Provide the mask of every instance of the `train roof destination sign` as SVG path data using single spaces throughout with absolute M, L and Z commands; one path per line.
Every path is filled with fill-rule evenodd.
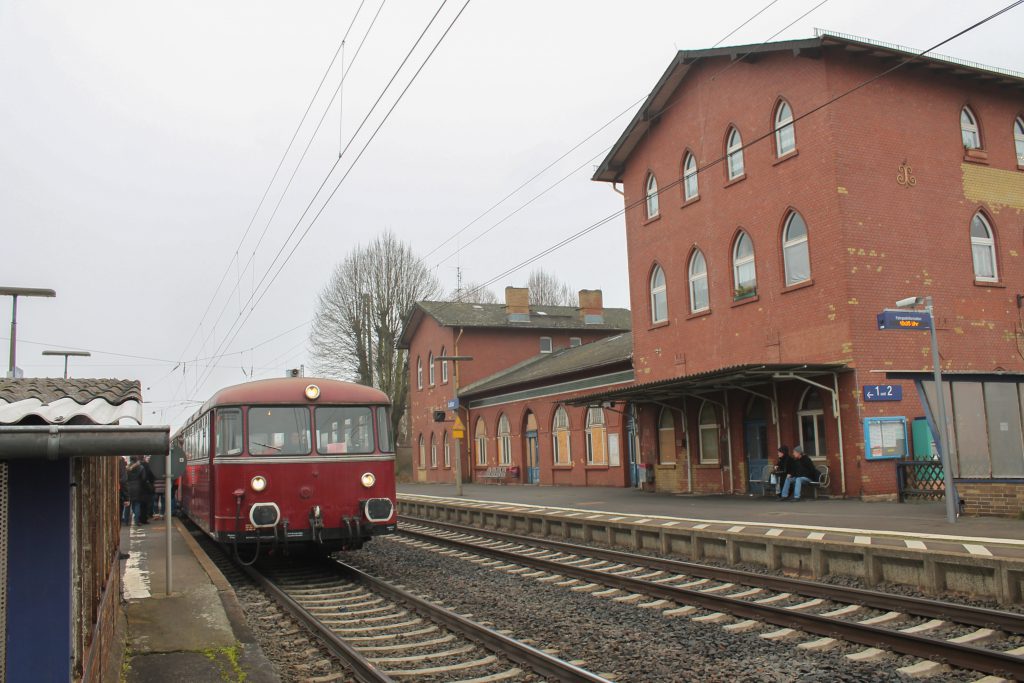
M 932 323 L 931 314 L 927 311 L 912 311 L 896 309 L 887 309 L 876 315 L 878 330 L 896 330 L 900 329 L 919 330 L 926 330 L 931 329 Z

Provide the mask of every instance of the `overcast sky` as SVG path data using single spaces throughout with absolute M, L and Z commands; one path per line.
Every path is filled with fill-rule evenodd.
M 712 2 L 471 1 L 402 99 L 397 97 L 466 1 L 448 1 L 362 132 L 356 129 L 441 3 L 423 0 L 305 2 L 183 2 L 6 0 L 0 8 L 0 286 L 53 287 L 57 298 L 20 300 L 18 363 L 27 376 L 61 376 L 62 360 L 41 357 L 43 349 L 91 349 L 92 358 L 71 360 L 71 376 L 141 379 L 148 423 L 179 423 L 217 388 L 308 363 L 307 338 L 316 298 L 335 264 L 354 246 L 387 229 L 408 242 L 451 290 L 459 266 L 466 281 L 484 282 L 572 234 L 621 210 L 622 200 L 608 185 L 588 178 L 678 49 L 709 48 L 766 5 L 770 0 Z M 810 0 L 779 0 L 723 44 L 761 43 L 797 20 L 773 40 L 812 37 L 815 26 L 923 50 L 1010 3 L 1006 1 L 830 1 Z M 623 219 L 619 217 L 537 263 L 577 288 L 601 288 L 606 306 L 629 307 Z M 1023 6 L 942 47 L 943 54 L 1024 73 Z M 256 212 L 307 106 L 350 25 L 347 40 L 262 207 Z M 448 239 L 586 137 L 628 110 L 604 130 L 449 243 Z M 6 349 L 11 299 L 0 298 L 0 348 Z M 530 267 L 495 281 L 492 291 L 524 284 Z M 395 100 L 399 103 L 354 167 L 352 162 Z M 314 194 L 352 135 L 354 140 L 315 201 Z M 332 96 L 341 79 L 341 59 L 349 70 L 340 106 Z M 299 159 L 325 109 L 327 113 L 301 165 Z M 295 253 L 276 277 L 275 254 L 287 254 Z

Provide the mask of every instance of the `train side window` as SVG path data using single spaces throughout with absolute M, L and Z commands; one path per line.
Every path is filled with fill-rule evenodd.
M 250 455 L 306 455 L 310 453 L 310 413 L 306 407 L 281 407 L 253 406 L 248 409 L 248 446 Z
M 216 455 L 221 456 L 241 454 L 242 450 L 242 418 L 240 409 L 223 409 L 216 412 L 216 430 L 215 439 Z
M 392 442 L 390 409 L 386 407 L 382 406 L 377 408 L 379 450 L 386 453 L 393 451 Z
M 318 452 L 324 454 L 364 454 L 373 452 L 373 425 L 371 407 L 334 406 L 332 407 L 316 407 L 315 414 Z

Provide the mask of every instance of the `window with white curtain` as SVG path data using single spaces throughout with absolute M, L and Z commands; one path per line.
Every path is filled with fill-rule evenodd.
M 689 268 L 689 283 L 691 312 L 699 312 L 709 309 L 709 292 L 706 261 L 701 251 L 696 249 L 691 258 Z
M 806 281 L 811 277 L 808 242 L 808 233 L 806 225 L 801 215 L 795 211 L 791 211 L 787 218 L 783 233 L 783 248 L 785 272 L 785 281 L 787 286 Z
M 651 276 L 650 289 L 651 312 L 652 322 L 656 323 L 668 320 L 666 283 L 664 271 L 660 266 L 655 266 Z
M 785 100 L 781 100 L 777 108 L 775 116 L 775 130 L 776 152 L 779 158 L 795 150 L 795 137 L 794 118 L 789 104 Z
M 997 271 L 995 245 L 992 229 L 985 217 L 979 212 L 973 216 L 970 227 L 973 263 L 976 280 L 993 282 L 998 280 Z

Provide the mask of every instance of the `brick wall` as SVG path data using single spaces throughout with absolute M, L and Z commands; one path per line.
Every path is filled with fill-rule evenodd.
M 958 493 L 963 504 L 964 514 L 975 516 L 991 516 L 1015 518 L 1024 518 L 1024 482 L 1018 481 L 1005 482 L 995 481 L 990 482 L 986 481 L 979 482 L 957 481 L 956 485 Z

